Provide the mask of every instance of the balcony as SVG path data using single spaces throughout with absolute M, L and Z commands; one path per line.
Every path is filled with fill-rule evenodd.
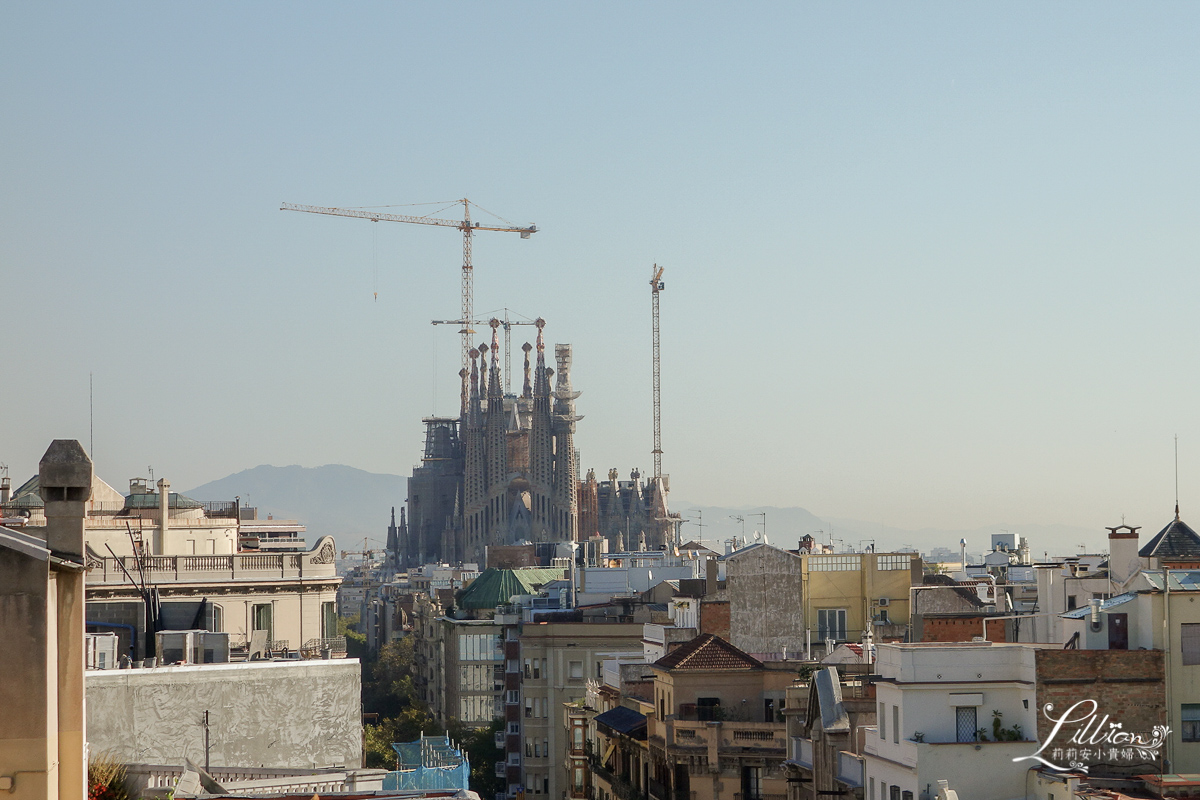
M 790 761 L 808 769 L 812 769 L 813 765 L 813 748 L 811 739 L 801 737 L 791 737 L 788 757 Z
M 647 733 L 649 737 L 669 748 L 679 748 L 684 752 L 693 751 L 697 748 L 707 748 L 713 745 L 720 749 L 740 753 L 756 752 L 765 755 L 785 755 L 788 750 L 788 740 L 784 724 L 778 723 L 726 721 L 720 722 L 710 722 L 669 718 L 664 722 L 651 715 L 648 719 Z
M 863 758 L 847 751 L 838 751 L 838 768 L 836 780 L 852 788 L 861 788 L 864 784 L 864 763 Z
M 129 585 L 123 566 L 131 575 L 146 574 L 147 581 L 161 582 L 213 582 L 265 580 L 307 577 L 335 577 L 332 543 L 327 553 L 314 551 L 306 553 L 242 553 L 227 555 L 202 555 L 132 556 L 88 558 L 87 583 L 88 587 Z

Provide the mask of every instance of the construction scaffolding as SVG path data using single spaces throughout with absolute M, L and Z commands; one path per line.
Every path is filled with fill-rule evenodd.
M 469 790 L 470 764 L 465 754 L 448 736 L 423 736 L 414 742 L 392 744 L 397 756 L 398 769 L 387 774 L 384 779 L 383 786 L 384 791 L 407 790 Z

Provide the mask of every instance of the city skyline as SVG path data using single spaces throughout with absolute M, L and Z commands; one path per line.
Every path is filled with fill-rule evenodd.
M 787 506 L 903 528 L 981 526 L 999 520 L 1096 528 L 1122 518 L 1153 532 L 1169 518 L 1175 501 L 1174 437 L 1178 434 L 1181 513 L 1200 507 L 1200 428 L 1190 402 L 1200 390 L 1187 307 L 1198 287 L 1196 88 L 1200 11 L 1188 5 L 804 6 L 673 5 L 450 10 L 371 4 L 349 10 L 267 5 L 238 8 L 67 5 L 0 8 L 10 124 L 0 131 L 5 185 L 0 239 L 10 376 L 0 406 L 6 422 L 0 453 L 17 485 L 34 473 L 49 438 L 89 439 L 89 374 L 94 384 L 96 472 L 115 486 L 152 466 L 178 488 L 198 485 L 259 464 L 343 465 L 406 476 L 419 458 L 423 416 L 458 412 L 458 335 L 428 321 L 457 317 L 461 242 L 454 232 L 278 212 L 281 201 L 340 206 L 404 204 L 466 196 L 515 223 L 539 225 L 530 240 L 481 234 L 475 244 L 477 317 L 501 309 L 547 320 L 547 342 L 573 344 L 581 471 L 651 471 L 650 265 L 663 264 L 663 464 L 679 502 Z

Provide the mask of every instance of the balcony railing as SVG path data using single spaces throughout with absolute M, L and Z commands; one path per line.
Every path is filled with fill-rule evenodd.
M 145 573 L 155 581 L 197 582 L 239 580 L 262 580 L 305 577 L 335 577 L 332 538 L 307 553 L 243 553 L 224 555 L 189 555 L 100 557 L 88 559 L 87 584 L 91 586 L 128 584 L 127 572 L 132 575 Z

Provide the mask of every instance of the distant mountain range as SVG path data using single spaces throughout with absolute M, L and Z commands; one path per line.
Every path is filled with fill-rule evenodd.
M 280 467 L 262 465 L 199 486 L 183 493 L 197 500 L 230 500 L 239 495 L 243 505 L 257 507 L 260 518 L 297 519 L 307 527 L 307 540 L 310 546 L 322 535 L 334 535 L 339 549 L 362 550 L 364 537 L 368 538 L 368 549 L 384 547 L 392 507 L 397 508 L 397 519 L 406 497 L 406 479 L 396 475 L 372 473 L 342 465 L 328 465 L 312 468 L 296 466 Z
M 978 555 L 990 549 L 991 534 L 1004 531 L 1028 537 L 1034 555 L 1107 551 L 1107 542 L 1102 532 L 1075 526 L 998 523 L 971 529 L 901 529 L 855 519 L 820 517 L 801 507 L 734 507 L 704 506 L 678 501 L 671 508 L 683 514 L 682 540 L 703 539 L 708 546 L 723 553 L 725 541 L 737 536 L 754 542 L 754 532 L 762 534 L 765 511 L 765 533 L 770 544 L 792 549 L 806 533 L 821 542 L 833 540 L 838 549 L 851 548 L 858 550 L 873 542 L 879 551 L 911 546 L 924 553 L 937 546 L 957 551 L 960 538 L 968 541 L 968 552 Z M 366 536 L 369 549 L 383 547 L 392 507 L 399 510 L 406 498 L 406 478 L 397 475 L 372 473 L 342 465 L 328 465 L 314 468 L 261 466 L 237 473 L 183 492 L 196 500 L 228 500 L 240 495 L 243 505 L 258 507 L 260 517 L 295 518 L 307 526 L 309 543 L 326 534 L 336 537 L 338 549 L 359 550 Z

